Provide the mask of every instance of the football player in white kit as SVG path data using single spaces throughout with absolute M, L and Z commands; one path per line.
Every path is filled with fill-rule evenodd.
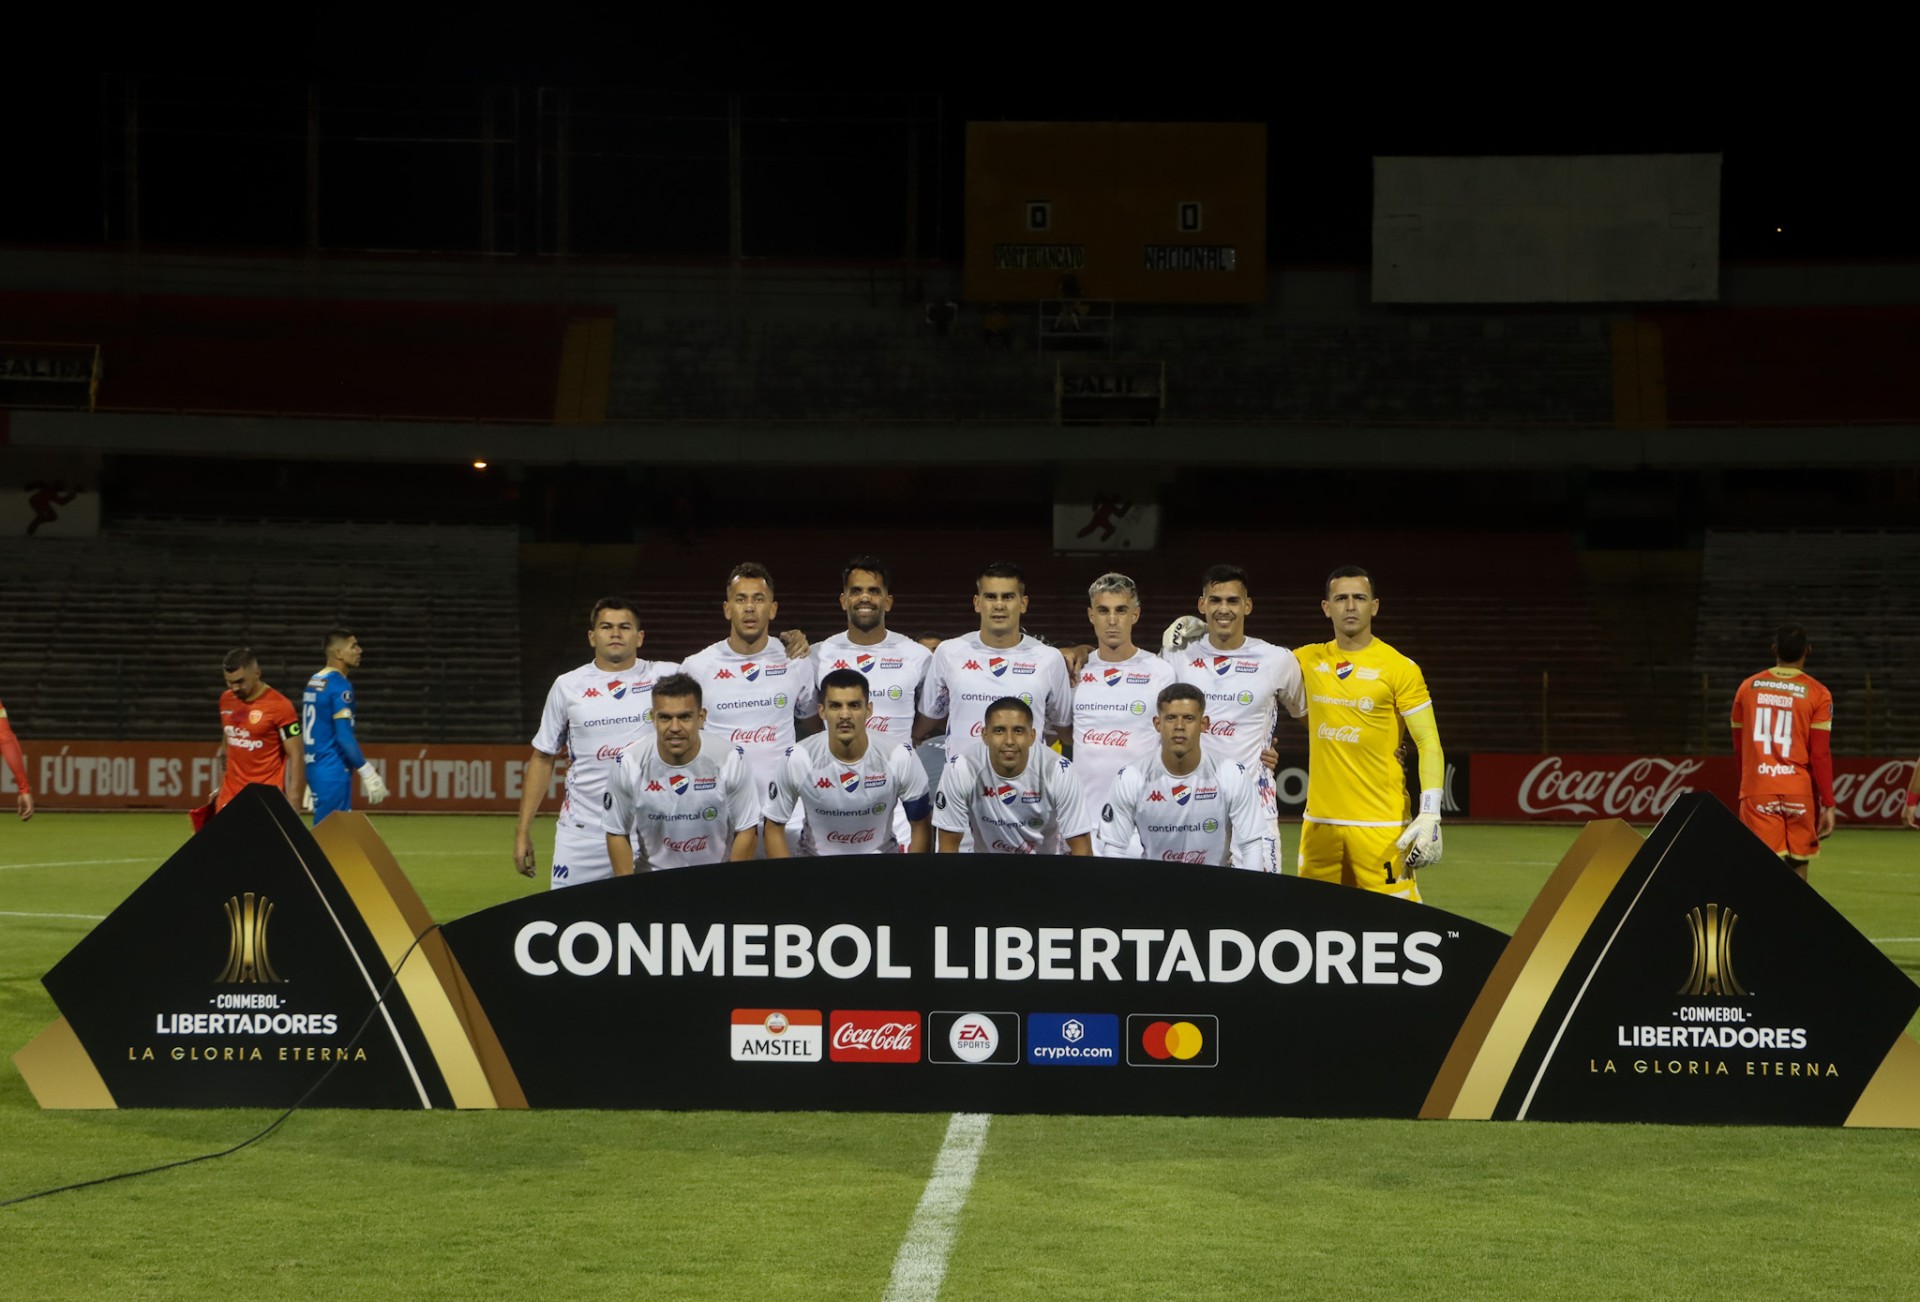
M 870 739 L 885 749 L 906 749 L 912 753 L 916 698 L 930 659 L 930 651 L 919 642 L 888 629 L 886 621 L 894 603 L 887 566 L 872 556 L 855 556 L 843 568 L 840 604 L 847 617 L 847 628 L 814 646 L 812 653 L 817 695 L 826 676 L 842 668 L 858 671 L 869 685 L 871 712 L 866 726 Z M 904 814 L 896 811 L 894 829 L 903 844 L 910 838 Z
M 1079 672 L 1073 698 L 1073 760 L 1087 806 L 1098 810 L 1105 804 L 1114 781 L 1123 768 L 1158 751 L 1161 737 L 1155 730 L 1153 702 L 1161 690 L 1175 681 L 1174 669 L 1159 655 L 1136 648 L 1131 638 L 1142 611 L 1136 586 L 1128 576 L 1110 571 L 1090 584 L 1088 617 L 1095 633 L 1094 649 Z M 1095 854 L 1111 854 L 1101 837 L 1094 842 Z
M 988 704 L 1006 695 L 1025 700 L 1049 733 L 1070 740 L 1072 720 L 1072 685 L 1060 652 L 1021 631 L 1021 617 L 1029 606 L 1021 569 L 1008 562 L 994 562 L 984 567 L 977 577 L 973 605 L 980 618 L 980 630 L 942 642 L 934 652 L 920 692 L 918 736 L 937 733 L 943 720 L 950 754 L 962 748 L 962 739 L 981 737 Z
M 735 567 L 728 577 L 724 610 L 731 629 L 728 636 L 689 657 L 681 667 L 702 685 L 706 707 L 705 735 L 714 746 L 740 749 L 756 792 L 765 793 L 779 765 L 797 741 L 795 719 L 815 714 L 815 692 L 810 664 L 790 659 L 786 648 L 768 634 L 777 609 L 771 575 L 765 567 L 748 561 Z
M 679 672 L 662 678 L 652 691 L 652 734 L 627 747 L 609 776 L 602 799 L 602 830 L 613 875 L 751 859 L 755 854 L 760 813 L 758 794 L 737 748 L 714 743 L 702 733 L 706 714 L 698 681 Z
M 970 836 L 975 852 L 1003 854 L 1051 854 L 1092 855 L 1091 836 L 1096 823 L 1085 803 L 1070 760 L 1038 745 L 1033 711 L 1023 700 L 1009 696 L 988 703 L 981 743 L 952 751 L 935 797 L 933 821 L 942 855 L 961 852 L 963 838 Z
M 1200 621 L 1185 616 L 1166 631 L 1162 654 L 1174 668 L 1178 680 L 1198 686 L 1207 699 L 1208 747 L 1216 757 L 1239 764 L 1257 776 L 1259 801 L 1266 817 L 1266 871 L 1279 872 L 1281 863 L 1277 800 L 1271 777 L 1262 762 L 1262 753 L 1272 741 L 1280 704 L 1296 719 L 1306 712 L 1306 700 L 1300 667 L 1289 649 L 1245 635 L 1245 621 L 1253 606 L 1245 571 L 1234 565 L 1215 565 L 1205 572 L 1198 606 Z
M 651 734 L 651 693 L 657 681 L 681 668 L 673 662 L 644 660 L 637 657 L 644 638 L 633 601 L 623 596 L 607 596 L 596 602 L 589 615 L 588 638 L 593 660 L 554 679 L 526 767 L 514 845 L 514 867 L 526 877 L 536 875 L 536 858 L 531 836 L 532 823 L 549 791 L 556 759 L 564 751 L 568 760 L 550 876 L 553 888 L 612 876 L 601 823 L 606 782 L 626 745 Z
M 1155 754 L 1130 762 L 1116 780 L 1099 815 L 1106 856 L 1130 855 L 1129 846 L 1139 845 L 1138 857 L 1161 861 L 1219 865 L 1273 872 L 1266 859 L 1267 816 L 1260 805 L 1254 775 L 1244 766 L 1206 752 L 1202 740 L 1208 728 L 1203 692 L 1191 683 L 1173 683 L 1158 693 L 1154 725 L 1160 744 Z
M 867 728 L 872 708 L 868 680 L 858 669 L 833 669 L 820 682 L 820 711 L 826 730 L 802 739 L 784 761 L 769 788 L 763 826 L 768 859 L 871 853 L 900 853 L 903 847 L 893 832 L 896 810 L 903 812 L 910 829 L 907 851 L 925 854 L 931 847 L 927 774 L 909 747 L 882 745 Z M 805 816 L 797 846 L 790 849 L 785 827 L 797 809 Z

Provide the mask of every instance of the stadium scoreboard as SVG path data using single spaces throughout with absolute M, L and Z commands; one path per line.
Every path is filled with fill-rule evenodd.
M 965 297 L 974 302 L 1005 302 L 1076 298 L 1147 303 L 1246 303 L 1263 301 L 1266 293 L 1266 126 L 1256 123 L 974 123 L 967 124 Z

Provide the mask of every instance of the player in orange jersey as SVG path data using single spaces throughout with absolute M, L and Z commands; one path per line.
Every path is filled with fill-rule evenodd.
M 229 652 L 222 663 L 227 690 L 221 694 L 219 707 L 225 742 L 221 752 L 225 771 L 216 806 L 221 809 L 249 783 L 263 783 L 283 788 L 288 799 L 299 809 L 306 785 L 302 734 L 297 712 L 286 697 L 263 682 L 254 652 L 242 647 Z
M 33 816 L 34 807 L 24 754 L 17 738 L 12 730 L 4 704 L 0 702 L 0 756 L 12 774 L 18 790 L 17 808 L 20 819 L 25 822 Z
M 1773 639 L 1774 667 L 1749 676 L 1739 687 L 1733 702 L 1731 723 L 1740 775 L 1739 814 L 1742 821 L 1805 880 L 1810 860 L 1819 854 L 1819 842 L 1833 831 L 1836 817 L 1830 742 L 1833 701 L 1828 689 L 1803 671 L 1810 645 L 1799 625 L 1782 626 Z

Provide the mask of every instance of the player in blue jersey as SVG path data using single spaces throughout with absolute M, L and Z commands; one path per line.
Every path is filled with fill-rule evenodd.
M 366 760 L 355 738 L 353 701 L 348 672 L 361 664 L 362 649 L 354 633 L 336 627 L 325 638 L 326 665 L 310 679 L 303 694 L 302 723 L 304 729 L 307 785 L 312 798 L 313 821 L 316 825 L 330 813 L 351 808 L 352 775 L 358 772 L 368 804 L 377 805 L 387 798 L 388 788 L 375 767 Z

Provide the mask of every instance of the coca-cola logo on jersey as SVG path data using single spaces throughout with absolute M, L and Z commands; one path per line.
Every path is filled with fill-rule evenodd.
M 1898 820 L 1902 817 L 1912 766 L 1911 762 L 1893 760 L 1882 763 L 1867 773 L 1837 773 L 1834 777 L 1835 807 L 1848 817 L 1858 820 Z
M 1197 850 L 1171 850 L 1163 852 L 1161 857 L 1164 861 L 1194 864 L 1202 864 L 1206 862 L 1204 852 Z
M 855 832 L 848 832 L 830 831 L 825 839 L 830 843 L 851 845 L 871 843 L 875 838 L 875 828 L 869 827 Z
M 730 741 L 737 744 L 769 744 L 779 741 L 778 730 L 772 726 L 763 726 L 755 729 L 735 729 L 731 735 Z
M 1530 814 L 1561 812 L 1611 817 L 1628 816 L 1657 817 L 1665 813 L 1678 797 L 1694 789 L 1685 780 L 1705 767 L 1699 760 L 1644 757 L 1629 759 L 1612 768 L 1565 768 L 1563 757 L 1556 755 L 1543 758 L 1529 771 L 1520 784 L 1517 801 L 1522 812 Z
M 704 835 L 681 840 L 664 838 L 664 845 L 668 850 L 678 854 L 704 853 L 709 847 L 709 837 Z
M 619 746 L 600 746 L 596 752 L 595 758 L 600 761 L 616 761 L 620 759 L 624 749 L 624 745 Z
M 1102 746 L 1126 748 L 1129 744 L 1129 735 L 1125 730 L 1115 729 L 1104 731 L 1089 731 L 1082 735 L 1076 744 L 1086 746 Z
M 1218 737 L 1230 737 L 1235 735 L 1235 724 L 1230 721 L 1222 721 L 1211 724 L 1207 731 L 1207 735 Z
M 1012 854 L 1031 854 L 1036 852 L 1034 846 L 1025 842 L 1011 844 L 1001 839 L 996 838 L 991 843 L 990 847 L 993 852 Z
M 831 1014 L 830 1060 L 840 1062 L 917 1062 L 920 1058 L 921 1017 L 916 1011 L 884 1010 L 835 1010 Z

